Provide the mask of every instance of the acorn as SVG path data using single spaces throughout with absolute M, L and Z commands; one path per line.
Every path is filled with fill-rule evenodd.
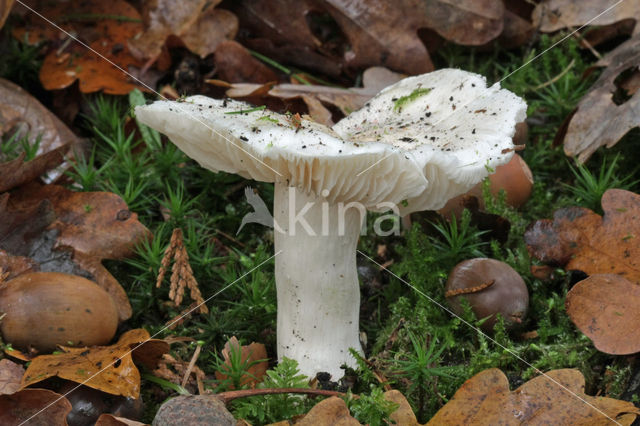
M 0 324 L 0 331 L 5 342 L 10 343 L 20 349 L 34 348 L 41 352 L 54 351 L 57 345 L 80 346 L 105 345 L 114 337 L 118 324 L 118 314 L 114 301 L 108 293 L 95 283 L 83 277 L 58 272 L 36 272 L 22 274 L 8 282 L 0 284 L 0 313 L 5 314 Z
M 526 316 L 529 302 L 529 296 L 527 287 L 521 276 L 506 263 L 494 259 L 484 258 L 476 258 L 463 261 L 454 267 L 449 276 L 445 290 L 445 296 L 449 305 L 454 313 L 460 315 L 464 312 L 461 303 L 463 299 L 467 300 L 475 315 L 479 319 L 487 318 L 480 327 L 483 331 L 488 332 L 492 331 L 497 321 L 497 313 L 502 315 L 506 329 L 512 329 L 522 323 Z

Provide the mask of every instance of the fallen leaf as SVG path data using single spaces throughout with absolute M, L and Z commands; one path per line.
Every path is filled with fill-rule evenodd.
M 504 7 L 502 1 L 488 0 L 462 0 L 454 2 L 443 0 L 404 0 L 391 3 L 386 1 L 340 0 L 328 0 L 321 2 L 306 0 L 281 0 L 269 2 L 253 0 L 244 2 L 239 14 L 244 26 L 251 30 L 255 38 L 246 40 L 246 44 L 275 59 L 318 70 L 324 74 L 335 75 L 343 65 L 349 68 L 365 68 L 370 66 L 381 65 L 410 74 L 419 74 L 434 70 L 428 51 L 417 34 L 420 28 L 430 28 L 446 39 L 460 44 L 481 45 L 497 37 L 502 32 Z M 313 34 L 307 20 L 313 14 L 329 14 L 335 21 L 347 40 L 341 44 L 348 44 L 349 49 L 343 52 L 344 47 L 330 48 L 332 40 L 325 43 Z
M 270 82 L 276 81 L 278 77 L 270 68 L 257 59 L 253 57 L 247 49 L 239 43 L 231 40 L 220 42 L 215 51 L 214 60 L 218 78 L 231 83 L 239 83 L 243 82 L 258 83 L 262 84 Z
M 0 195 L 0 217 L 2 217 L 2 221 L 0 221 L 0 248 L 9 255 L 16 256 L 29 256 L 30 252 L 28 247 L 34 235 L 41 234 L 55 221 L 55 214 L 53 206 L 49 200 L 39 200 L 28 205 L 24 206 L 9 206 L 10 193 L 5 193 Z
M 22 256 L 14 256 L 5 251 L 0 249 L 0 269 L 6 273 L 8 273 L 7 280 L 11 279 L 23 273 L 30 272 L 35 272 L 39 270 L 39 266 L 30 258 Z
M 612 274 L 595 274 L 576 284 L 567 294 L 566 303 L 567 314 L 582 333 L 591 339 L 597 349 L 603 352 L 616 355 L 625 355 L 640 352 L 640 297 L 640 286 L 618 275 Z
M 14 193 L 9 200 L 10 211 L 33 211 L 38 207 L 41 211 L 47 203 L 51 205 L 56 219 L 48 226 L 47 231 L 32 235 L 28 242 L 17 238 L 15 244 L 0 243 L 0 248 L 14 254 L 28 256 L 40 263 L 40 256 L 44 256 L 43 261 L 70 251 L 75 268 L 68 270 L 58 270 L 76 275 L 89 276 L 110 294 L 116 303 L 121 322 L 131 317 L 131 307 L 125 292 L 118 282 L 100 262 L 104 259 L 120 259 L 133 255 L 135 246 L 140 242 L 151 237 L 150 231 L 137 220 L 137 215 L 129 210 L 125 202 L 115 194 L 104 192 L 75 192 L 56 185 L 41 186 L 33 184 L 21 191 Z M 32 226 L 32 233 L 37 230 Z
M 338 397 L 334 396 L 326 399 L 315 405 L 300 421 L 296 422 L 296 426 L 360 426 L 359 422 L 351 416 L 346 404 L 344 400 Z
M 94 426 L 143 426 L 146 424 L 140 422 L 122 417 L 118 417 L 107 413 L 105 413 L 100 415 L 100 416 Z
M 47 2 L 43 0 L 26 2 L 35 10 L 52 21 L 69 33 L 73 34 L 91 49 L 77 42 L 60 38 L 67 36 L 32 13 L 27 14 L 25 26 L 14 29 L 13 35 L 21 41 L 26 37 L 31 42 L 57 40 L 60 46 L 53 46 L 44 59 L 40 72 L 40 79 L 45 89 L 53 90 L 66 88 L 78 80 L 81 93 L 89 93 L 100 91 L 110 94 L 126 94 L 139 86 L 130 80 L 128 75 L 121 71 L 133 66 L 140 68 L 144 63 L 132 56 L 127 47 L 127 41 L 142 30 L 141 18 L 137 10 L 124 0 L 116 0 L 108 2 L 91 2 L 80 0 L 73 0 L 69 2 Z M 110 63 L 116 64 L 121 70 Z M 74 14 L 68 14 L 71 9 Z
M 20 387 L 21 380 L 25 370 L 22 366 L 7 359 L 2 359 L 0 362 L 0 395 L 12 394 L 18 391 Z
M 528 20 L 524 19 L 517 14 L 505 9 L 504 18 L 503 30 L 497 39 L 501 46 L 509 49 L 517 47 L 529 42 L 535 33 L 535 28 Z M 504 5 L 508 8 L 508 4 Z
M 25 389 L 13 394 L 0 396 L 0 424 L 5 425 L 18 425 L 27 424 L 30 426 L 67 426 L 66 418 L 72 407 L 69 401 L 62 396 L 52 391 L 44 389 Z M 46 406 L 46 412 L 42 411 Z
M 409 403 L 403 394 L 397 390 L 392 390 L 384 393 L 384 399 L 393 403 L 398 404 L 398 408 L 389 415 L 390 420 L 396 424 L 406 426 L 419 426 L 417 419 Z
M 248 345 L 241 345 L 234 335 L 225 345 L 222 351 L 222 356 L 224 360 L 224 365 L 231 369 L 231 360 L 232 352 L 240 351 L 241 357 L 241 364 L 249 366 L 239 382 L 241 386 L 249 385 L 252 389 L 257 383 L 261 382 L 263 377 L 266 373 L 268 367 L 267 354 L 264 344 L 253 342 Z M 217 380 L 226 380 L 228 376 L 216 370 L 215 375 Z M 234 389 L 232 385 L 229 389 Z
M 21 384 L 22 389 L 54 376 L 80 383 L 92 388 L 108 393 L 138 399 L 140 394 L 140 374 L 133 361 L 136 353 L 144 354 L 146 350 L 151 350 L 155 354 L 168 352 L 169 346 L 164 341 L 154 339 L 150 340 L 149 333 L 143 329 L 136 329 L 127 332 L 121 336 L 116 344 L 109 346 L 97 346 L 89 348 L 75 348 L 60 346 L 62 353 L 38 356 L 32 360 L 23 377 Z M 141 355 L 143 359 L 147 357 Z
M 640 17 L 640 9 L 635 1 L 599 0 L 583 0 L 579 2 L 572 0 L 545 0 L 537 4 L 532 14 L 533 26 L 544 32 L 553 32 L 565 28 L 580 27 L 584 25 L 600 26 L 614 23 L 631 18 L 637 22 Z M 636 25 L 634 34 L 639 34 L 640 26 Z
M 532 379 L 522 385 L 514 391 L 510 391 L 507 377 L 498 369 L 493 368 L 480 372 L 464 383 L 444 407 L 440 409 L 427 424 L 432 425 L 455 424 L 492 424 L 511 425 L 534 424 L 573 425 L 610 425 L 612 419 L 624 425 L 630 425 L 640 412 L 632 403 L 604 397 L 593 397 L 584 394 L 585 381 L 581 373 L 574 369 L 553 370 Z
M 194 24 L 188 28 L 186 32 L 179 37 L 190 51 L 197 54 L 203 58 L 216 51 L 219 45 L 227 40 L 233 40 L 238 30 L 238 20 L 232 12 L 222 9 L 214 8 L 213 4 L 207 5 Z
M 78 139 L 70 129 L 34 97 L 17 85 L 7 80 L 0 78 L 0 134 L 6 139 L 15 135 L 17 139 L 26 136 L 32 146 L 39 137 L 39 145 L 34 160 L 25 163 L 21 156 L 11 161 L 0 163 L 0 192 L 6 191 L 34 179 L 63 162 L 65 153 L 73 146 L 78 143 Z M 51 176 L 55 179 L 60 173 Z M 0 161 L 7 161 L 1 157 Z
M 538 220 L 529 227 L 524 236 L 530 254 L 545 263 L 555 266 L 562 266 L 568 270 L 580 270 L 589 275 L 608 273 L 617 274 L 635 283 L 640 283 L 640 245 L 636 242 L 640 235 L 640 195 L 620 189 L 609 189 L 602 198 L 603 217 L 586 208 L 576 207 L 563 208 L 556 211 L 552 220 L 548 219 Z
M 584 162 L 601 146 L 612 147 L 631 129 L 640 126 L 640 116 L 637 111 L 640 107 L 640 91 L 635 83 L 622 89 L 616 86 L 616 80 L 624 71 L 633 70 L 637 75 L 640 64 L 640 33 L 626 41 L 598 61 L 595 66 L 606 67 L 596 82 L 578 104 L 577 110 L 569 122 L 564 141 L 564 149 L 566 154 L 570 156 L 577 156 L 579 161 Z M 614 99 L 614 95 L 620 91 L 625 91 L 624 96 L 631 97 L 625 101 Z M 635 26 L 640 29 L 640 24 Z M 629 1 L 628 5 L 634 4 Z
M 228 11 L 214 8 L 222 0 L 216 0 L 209 2 L 202 0 L 156 0 L 144 3 L 144 31 L 129 40 L 129 46 L 133 54 L 139 59 L 147 59 L 153 62 L 159 57 L 166 40 L 171 35 L 178 37 L 188 49 L 202 57 L 214 52 L 219 44 L 225 40 L 234 38 L 238 28 L 238 21 L 234 14 Z
M 0 28 L 2 28 L 10 12 L 14 2 L 14 0 L 1 0 L 0 3 Z

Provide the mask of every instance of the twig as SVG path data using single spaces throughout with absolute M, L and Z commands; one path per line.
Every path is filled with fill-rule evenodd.
M 201 345 L 197 345 L 197 346 L 191 359 L 186 370 L 182 380 L 181 385 L 183 388 L 186 387 L 189 377 L 193 369 L 201 351 Z
M 225 404 L 227 404 L 233 400 L 246 397 L 254 396 L 278 394 L 288 393 L 301 394 L 320 396 L 344 396 L 347 394 L 336 391 L 301 388 L 268 388 L 266 389 L 251 389 L 232 391 L 222 392 L 214 395 L 218 398 Z M 351 395 L 355 398 L 360 398 L 356 395 Z

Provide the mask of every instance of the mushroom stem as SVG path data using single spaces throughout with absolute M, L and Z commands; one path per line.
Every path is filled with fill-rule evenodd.
M 318 372 L 329 372 L 335 381 L 343 376 L 342 363 L 355 367 L 355 361 L 348 351 L 350 347 L 362 352 L 359 340 L 359 318 L 360 296 L 356 265 L 356 249 L 360 229 L 366 213 L 364 207 L 340 203 L 332 204 L 322 197 L 307 193 L 283 183 L 276 182 L 274 195 L 275 243 L 276 256 L 275 267 L 278 307 L 277 336 L 278 359 L 285 357 L 298 360 L 300 372 L 313 378 Z

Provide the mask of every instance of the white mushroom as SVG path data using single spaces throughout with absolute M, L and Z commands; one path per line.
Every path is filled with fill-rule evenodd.
M 407 78 L 383 90 L 361 109 L 351 114 L 331 128 L 307 120 L 271 112 L 235 101 L 193 96 L 182 102 L 160 101 L 136 109 L 137 119 L 165 134 L 189 156 L 210 170 L 227 172 L 262 181 L 275 182 L 274 217 L 275 221 L 276 279 L 278 299 L 278 359 L 284 356 L 298 360 L 302 373 L 312 376 L 321 371 L 330 373 L 335 380 L 342 376 L 341 364 L 355 365 L 348 348 L 361 351 L 359 340 L 359 289 L 355 258 L 357 241 L 366 210 L 385 211 L 391 202 L 404 214 L 420 210 L 440 208 L 451 198 L 464 192 L 488 175 L 491 169 L 508 161 L 512 155 L 515 124 L 525 119 L 526 106 L 523 100 L 496 85 L 487 89 L 484 77 L 460 70 L 446 69 L 423 75 Z

